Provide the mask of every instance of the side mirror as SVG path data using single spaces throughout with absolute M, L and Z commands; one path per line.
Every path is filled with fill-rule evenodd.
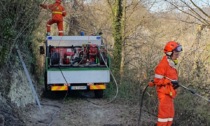
M 45 51 L 43 46 L 40 46 L 40 54 L 45 54 Z

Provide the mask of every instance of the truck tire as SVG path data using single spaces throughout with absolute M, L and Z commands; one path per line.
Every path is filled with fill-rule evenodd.
M 51 88 L 50 85 L 47 84 L 47 71 L 45 71 L 44 78 L 44 85 L 45 91 L 47 91 L 51 92 Z
M 46 98 L 50 98 L 51 96 L 52 95 L 50 89 L 49 91 L 49 86 L 47 84 L 47 72 L 45 70 L 44 77 L 44 85 L 43 96 Z
M 45 92 L 49 91 L 48 90 L 47 81 L 47 72 L 45 70 L 44 77 L 44 84 Z
M 94 93 L 96 98 L 103 98 L 103 90 L 95 90 Z

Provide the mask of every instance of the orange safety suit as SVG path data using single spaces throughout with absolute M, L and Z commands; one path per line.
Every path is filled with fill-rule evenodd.
M 157 126 L 171 126 L 173 121 L 175 111 L 174 110 L 174 105 L 173 101 L 176 96 L 176 91 L 173 87 L 172 83 L 171 82 L 172 80 L 177 81 L 178 77 L 178 73 L 175 67 L 175 65 L 173 61 L 169 58 L 166 56 L 165 55 L 155 69 L 155 73 L 154 82 L 156 86 L 156 90 L 158 95 L 158 99 L 159 103 L 158 108 L 158 117 Z
M 48 5 L 42 4 L 39 5 L 42 7 L 42 8 L 51 10 L 52 14 L 52 19 L 50 19 L 47 23 L 47 32 L 50 33 L 51 29 L 52 28 L 50 28 L 52 24 L 56 23 L 58 28 L 59 34 L 59 36 L 63 36 L 63 16 L 64 18 L 66 16 L 66 12 L 64 7 L 61 4 L 61 0 L 55 0 L 57 1 L 53 4 Z

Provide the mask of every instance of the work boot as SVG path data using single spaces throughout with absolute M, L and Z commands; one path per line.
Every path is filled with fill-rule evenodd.
M 50 32 L 48 32 L 47 31 L 46 36 L 50 36 Z

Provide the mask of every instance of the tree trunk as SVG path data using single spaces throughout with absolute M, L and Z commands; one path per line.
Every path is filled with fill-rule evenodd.
M 114 14 L 113 29 L 114 45 L 113 60 L 114 58 L 113 65 L 113 71 L 115 75 L 120 75 L 120 74 L 119 71 L 120 73 L 121 60 L 122 44 L 122 32 L 121 34 L 122 29 L 121 25 L 122 21 L 121 23 L 122 17 L 122 0 L 115 0 L 114 11 L 113 9 Z
M 119 82 L 121 82 L 124 75 L 124 71 L 125 59 L 125 48 L 126 50 L 125 43 L 125 34 L 126 26 L 125 28 L 126 24 L 126 6 L 127 0 L 124 0 L 123 3 L 123 8 L 122 23 L 121 25 L 122 29 L 122 33 L 121 31 L 122 37 L 122 41 L 123 45 L 122 43 L 121 57 L 120 72 L 120 77 L 121 81 Z

